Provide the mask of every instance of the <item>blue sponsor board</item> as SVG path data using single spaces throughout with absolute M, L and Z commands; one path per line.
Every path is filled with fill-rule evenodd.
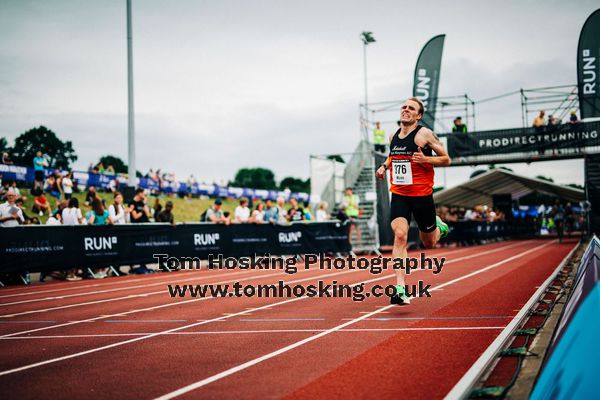
M 600 244 L 595 236 L 582 258 L 576 278 L 574 288 L 567 301 L 544 361 L 542 369 L 531 395 L 530 399 L 587 399 L 598 398 L 600 387 L 597 382 L 597 372 L 600 367 L 600 347 L 598 340 L 600 333 Z

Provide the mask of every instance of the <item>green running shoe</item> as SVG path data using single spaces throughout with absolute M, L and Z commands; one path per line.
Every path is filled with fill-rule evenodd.
M 449 228 L 447 224 L 443 222 L 439 216 L 436 216 L 436 224 L 440 231 L 440 238 L 443 238 L 447 236 L 449 232 Z
M 394 295 L 390 297 L 390 302 L 391 304 L 400 305 L 406 305 L 410 304 L 410 299 L 406 294 L 404 286 L 400 285 L 396 285 L 395 288 L 395 293 Z

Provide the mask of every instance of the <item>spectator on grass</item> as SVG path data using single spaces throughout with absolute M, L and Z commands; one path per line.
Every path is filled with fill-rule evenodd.
M 42 152 L 38 151 L 35 158 L 33 160 L 34 174 L 35 172 L 34 181 L 34 185 L 33 190 L 43 190 L 43 185 L 45 173 L 45 168 L 48 167 L 48 163 L 45 157 L 43 157 Z
M 14 164 L 10 159 L 9 153 L 8 152 L 4 152 L 2 156 L 2 161 L 1 163 L 5 165 L 12 165 Z
M 21 196 L 16 199 L 16 205 L 21 211 L 24 218 L 25 222 L 29 219 L 30 219 L 24 210 L 24 202 L 26 201 L 26 197 L 22 196 Z
M 113 204 L 109 206 L 109 218 L 111 219 L 112 223 L 117 225 L 126 223 L 126 212 L 123 206 L 123 195 L 119 192 L 114 192 L 114 200 Z
M 83 219 L 81 211 L 79 207 L 79 202 L 77 198 L 73 197 L 73 198 L 69 199 L 67 206 L 62 212 L 62 219 L 64 225 L 80 225 L 83 223 Z
M 249 221 L 250 215 L 250 210 L 248 207 L 248 199 L 244 197 L 241 197 L 239 203 L 240 203 L 236 208 L 234 212 L 234 222 L 237 223 L 245 223 Z
M 172 201 L 167 201 L 165 204 L 165 208 L 157 214 L 155 218 L 156 222 L 166 223 L 170 223 L 171 225 L 175 225 L 175 222 L 174 217 L 172 211 L 174 206 Z
M 9 190 L 12 190 L 18 198 L 19 198 L 21 194 L 20 191 L 17 186 L 17 182 L 13 180 L 9 182 Z
M 226 216 L 222 210 L 222 203 L 221 199 L 217 198 L 214 202 L 213 206 L 210 207 L 206 212 L 204 220 L 206 222 L 211 222 L 217 224 L 222 224 L 229 225 L 231 221 L 228 216 Z
M 98 197 L 98 194 L 94 186 L 90 186 L 86 195 L 85 200 L 85 204 L 89 207 L 92 203 L 94 199 Z
M 42 191 L 34 200 L 34 204 L 32 208 L 33 212 L 37 213 L 41 216 L 43 216 L 47 211 L 50 215 L 51 209 L 50 205 L 44 194 Z
M 327 211 L 328 203 L 324 201 L 321 201 L 316 212 L 316 222 L 324 222 L 329 221 L 330 217 Z
M 132 223 L 145 223 L 149 222 L 150 212 L 149 208 L 146 204 L 146 197 L 143 188 L 137 188 L 133 200 L 133 202 L 129 204 L 130 219 Z
M 291 198 L 290 201 L 291 207 L 288 211 L 287 216 L 288 221 L 291 222 L 296 222 L 304 220 L 305 218 L 303 209 L 299 207 L 298 202 L 296 198 Z
M 277 223 L 278 219 L 278 208 L 274 206 L 272 200 L 268 199 L 267 199 L 265 203 L 264 218 L 263 218 L 266 223 L 270 223 L 274 224 Z
M 14 191 L 8 190 L 5 196 L 6 202 L 0 205 L 0 226 L 5 227 L 12 227 L 17 226 L 25 222 L 25 220 L 21 209 L 17 206 L 16 201 L 17 197 Z
M 258 202 L 255 208 L 252 212 L 252 214 L 249 220 L 249 222 L 254 223 L 261 224 L 265 223 L 264 215 L 265 217 L 264 205 L 262 202 Z

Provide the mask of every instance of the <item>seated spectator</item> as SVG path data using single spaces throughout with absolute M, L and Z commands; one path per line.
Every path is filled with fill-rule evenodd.
M 160 201 L 159 197 L 156 197 L 154 203 L 152 210 L 153 216 L 154 214 L 155 219 L 162 210 L 163 207 L 162 206 L 160 203 Z
M 26 200 L 26 197 L 22 196 L 16 199 L 16 204 L 22 212 L 25 222 L 30 219 L 24 210 L 24 204 Z
M 88 223 L 91 225 L 104 225 L 111 224 L 108 211 L 103 206 L 102 202 L 99 198 L 95 198 L 92 202 L 92 211 L 89 218 Z
M 278 218 L 277 223 L 281 225 L 288 224 L 287 211 L 284 206 L 285 206 L 285 201 L 284 197 L 280 196 L 277 199 L 277 210 Z
M 324 222 L 329 221 L 330 217 L 327 211 L 328 203 L 324 201 L 322 201 L 321 203 L 320 201 L 318 208 L 316 212 L 316 222 Z
M 304 211 L 303 209 L 299 207 L 298 202 L 295 198 L 291 198 L 290 201 L 291 207 L 288 211 L 287 214 L 287 218 L 289 222 L 294 222 L 301 221 L 305 219 L 304 215 Z
M 113 204 L 109 206 L 109 217 L 113 224 L 126 224 L 126 211 L 123 206 L 123 195 L 119 192 L 114 192 L 114 200 Z
M 8 152 L 4 152 L 2 156 L 2 161 L 1 163 L 5 165 L 11 165 L 15 164 L 10 160 L 9 154 Z
M 62 220 L 64 225 L 80 225 L 83 223 L 83 219 L 81 211 L 79 208 L 79 202 L 77 198 L 73 197 L 73 198 L 69 199 L 67 207 L 62 211 Z
M 19 198 L 21 194 L 20 191 L 17 186 L 17 182 L 13 180 L 9 182 L 9 186 L 10 190 L 12 190 L 18 198 Z
M 274 224 L 277 223 L 278 219 L 278 208 L 274 206 L 272 200 L 268 199 L 267 199 L 265 203 L 264 217 L 263 218 L 265 223 L 270 223 Z
M 4 197 L 5 197 L 6 201 L 5 203 L 0 204 L 0 227 L 12 227 L 17 226 L 25 222 L 25 220 L 21 209 L 17 206 L 16 201 L 17 197 L 13 190 L 8 190 Z
M 309 221 L 312 220 L 312 215 L 310 207 L 310 203 L 307 201 L 305 201 L 304 204 L 304 216 L 305 220 Z
M 262 202 L 258 202 L 248 222 L 260 224 L 265 223 L 264 216 L 265 214 L 264 209 L 264 205 Z
M 59 211 L 57 209 L 56 211 L 52 213 L 46 222 L 46 225 L 62 225 L 61 220 L 61 215 Z
M 86 195 L 85 200 L 85 204 L 89 206 L 91 205 L 94 199 L 98 197 L 98 194 L 94 186 L 90 186 Z
M 50 205 L 44 194 L 42 191 L 34 200 L 34 204 L 31 210 L 35 213 L 37 213 L 41 216 L 43 216 L 47 211 L 50 215 L 51 209 Z
M 59 189 L 59 188 L 56 176 L 53 174 L 46 179 L 44 190 L 49 193 L 58 200 L 60 200 L 61 196 L 61 189 Z
M 245 223 L 249 221 L 250 215 L 250 210 L 248 207 L 248 199 L 244 197 L 243 196 L 240 200 L 240 204 L 236 208 L 234 212 L 234 221 L 232 222 L 239 223 Z
M 155 219 L 156 222 L 169 223 L 172 225 L 175 225 L 174 217 L 172 213 L 173 207 L 173 202 L 171 201 L 167 201 L 165 205 L 165 209 L 159 212 Z
M 217 198 L 214 202 L 213 206 L 212 206 L 206 211 L 204 221 L 206 222 L 210 222 L 218 224 L 223 224 L 227 225 L 231 222 L 228 215 L 225 215 L 222 210 L 222 203 L 221 199 Z

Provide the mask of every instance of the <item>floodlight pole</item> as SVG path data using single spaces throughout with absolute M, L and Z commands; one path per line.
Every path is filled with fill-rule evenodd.
M 136 174 L 135 151 L 135 137 L 134 114 L 133 71 L 132 41 L 131 6 L 131 0 L 127 0 L 127 33 L 128 77 L 128 186 L 134 187 L 136 184 Z

